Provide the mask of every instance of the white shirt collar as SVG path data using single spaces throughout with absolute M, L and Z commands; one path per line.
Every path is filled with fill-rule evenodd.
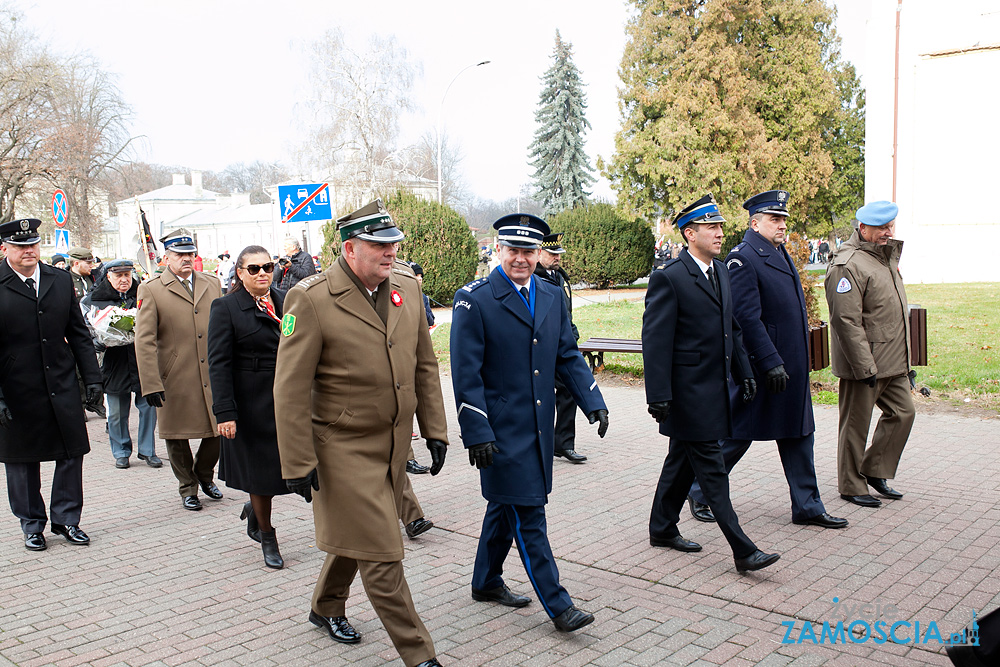
M 690 253 L 689 254 L 699 267 L 703 274 L 707 277 L 707 271 L 710 265 L 703 262 L 695 256 Z
M 22 282 L 26 282 L 31 277 L 34 281 L 34 290 L 37 297 L 40 283 L 40 267 L 38 263 L 36 263 L 33 274 L 29 276 L 25 276 L 13 268 L 10 263 L 8 258 L 6 261 L 16 276 L 22 280 Z

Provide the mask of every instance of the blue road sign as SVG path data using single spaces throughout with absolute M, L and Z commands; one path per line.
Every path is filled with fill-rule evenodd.
M 66 229 L 55 229 L 55 253 L 68 254 L 70 248 L 69 243 L 69 231 Z
M 330 201 L 328 182 L 319 184 L 307 184 L 279 186 L 278 191 L 282 222 L 302 222 L 332 219 L 332 209 Z

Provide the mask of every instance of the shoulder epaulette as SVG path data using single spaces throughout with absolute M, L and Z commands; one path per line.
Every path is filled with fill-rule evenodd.
M 406 276 L 410 278 L 417 279 L 412 269 L 408 263 L 396 259 L 392 271 L 397 274 Z
M 830 261 L 830 265 L 845 265 L 849 259 L 853 256 L 855 249 L 853 248 L 842 248 L 838 249 Z
M 677 258 L 671 258 L 660 264 L 655 266 L 653 270 L 662 270 L 671 264 L 675 262 Z
M 298 289 L 300 288 L 306 290 L 317 284 L 326 280 L 326 273 L 320 273 L 309 276 L 301 280 L 294 285 L 291 289 Z
M 461 289 L 470 293 L 477 289 L 488 282 L 488 278 L 480 278 L 463 286 Z

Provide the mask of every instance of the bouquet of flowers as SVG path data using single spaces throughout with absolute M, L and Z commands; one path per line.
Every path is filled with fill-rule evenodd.
M 93 337 L 97 342 L 107 347 L 123 346 L 134 343 L 135 336 L 134 329 L 137 308 L 124 308 L 117 306 L 111 306 L 101 309 L 91 305 L 85 316 Z

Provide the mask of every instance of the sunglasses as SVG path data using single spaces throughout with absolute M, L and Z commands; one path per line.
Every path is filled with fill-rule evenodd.
M 273 272 L 275 266 L 275 262 L 269 262 L 262 265 L 249 264 L 243 268 L 248 271 L 250 275 L 256 275 L 263 269 L 264 272 L 269 274 Z

